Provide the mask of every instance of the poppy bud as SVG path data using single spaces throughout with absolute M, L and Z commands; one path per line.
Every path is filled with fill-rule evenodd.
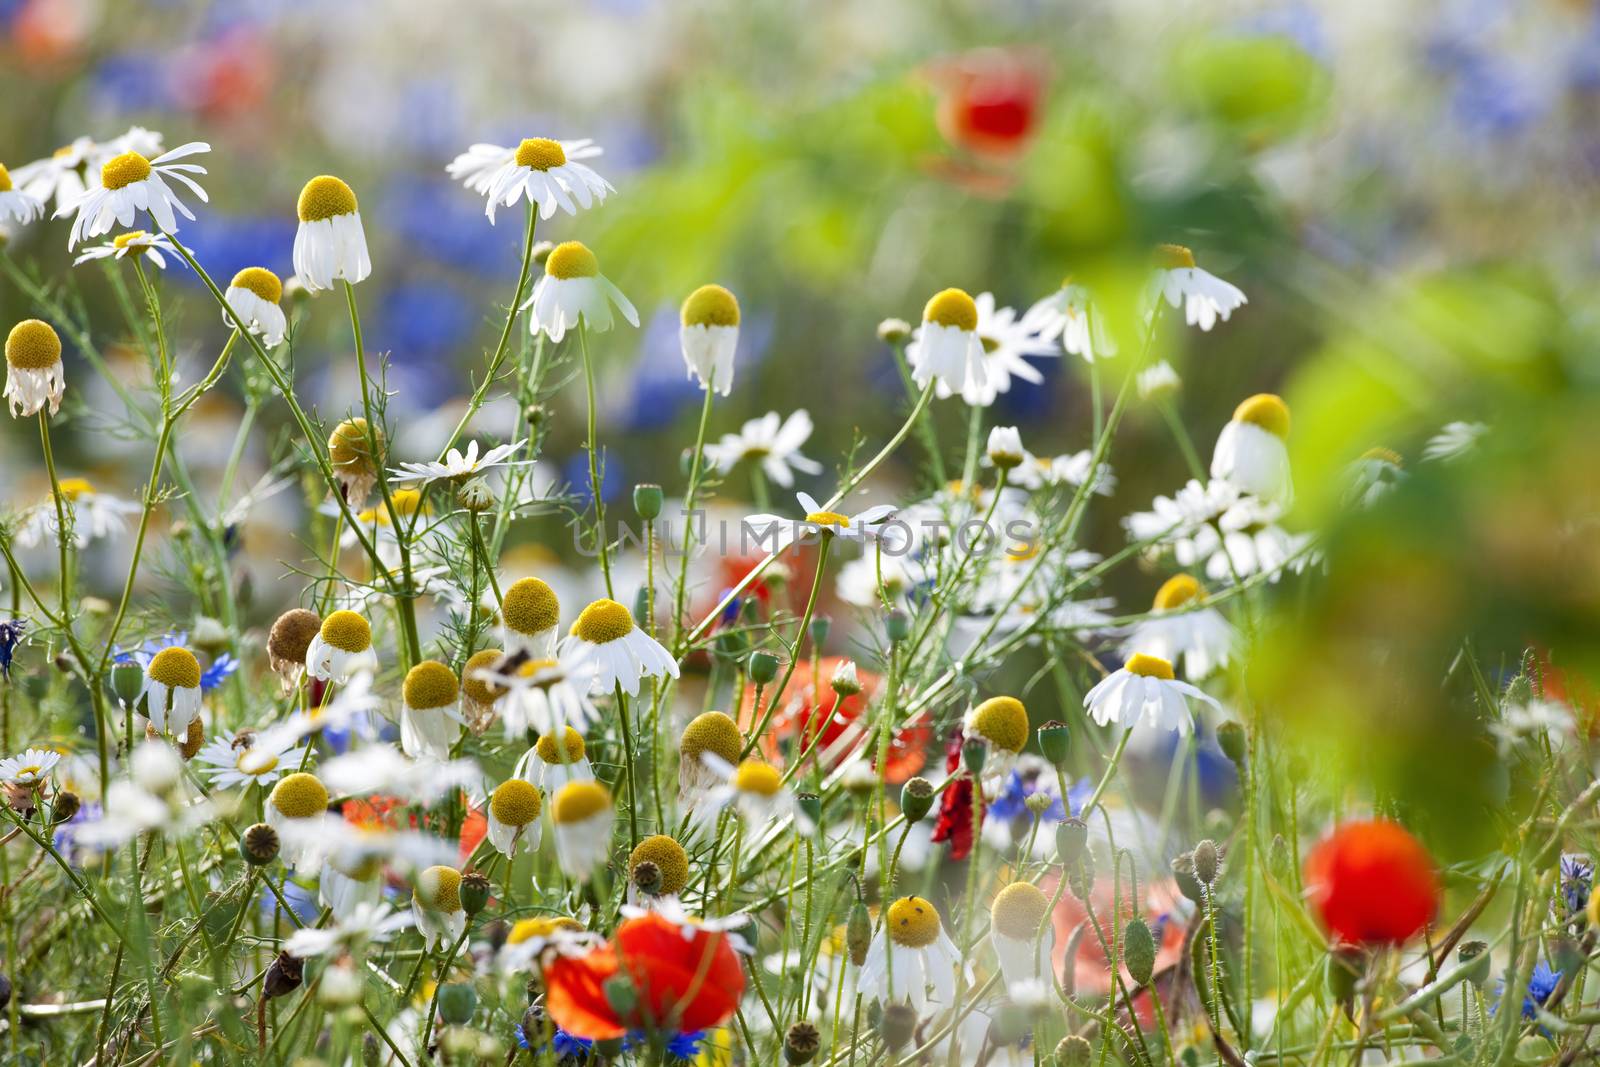
M 1152 931 L 1142 918 L 1136 916 L 1129 921 L 1125 929 L 1122 948 L 1123 962 L 1135 982 L 1141 986 L 1147 984 L 1152 977 L 1156 952 Z
M 922 820 L 930 812 L 934 794 L 933 785 L 926 779 L 918 775 L 910 779 L 903 785 L 900 803 L 902 811 L 908 824 L 914 824 Z
M 1171 860 L 1171 869 L 1177 886 L 1182 894 L 1194 903 L 1203 905 L 1205 901 L 1205 890 L 1195 873 L 1193 853 L 1185 853 Z
M 618 974 L 605 982 L 603 991 L 608 1004 L 619 1017 L 631 1017 L 638 1005 L 638 993 L 632 981 L 626 974 Z
M 447 1023 L 455 1025 L 464 1025 L 470 1021 L 476 1008 L 477 998 L 475 991 L 471 985 L 466 983 L 450 983 L 439 988 L 438 995 L 439 1016 Z
M 784 1044 L 784 1056 L 787 1063 L 796 1067 L 810 1062 L 820 1050 L 820 1033 L 813 1024 L 803 1020 L 795 1023 L 786 1032 Z
M 463 910 L 469 918 L 479 913 L 487 906 L 492 890 L 492 885 L 487 877 L 478 871 L 468 871 L 462 878 L 459 890 L 459 899 Z
M 797 794 L 796 798 L 800 812 L 810 821 L 813 826 L 820 826 L 821 822 L 822 805 L 820 796 L 814 793 L 805 792 Z
M 820 652 L 827 641 L 831 630 L 831 618 L 824 615 L 815 615 L 811 621 L 809 629 L 811 642 L 814 648 Z
M 909 1004 L 896 1002 L 885 1006 L 880 1022 L 880 1033 L 885 1045 L 893 1052 L 897 1052 L 911 1041 L 914 1035 L 918 1020 L 916 1011 Z
M 970 775 L 980 775 L 986 761 L 987 751 L 986 745 L 980 740 L 974 738 L 968 740 L 963 743 L 961 752 L 963 765 Z
M 1196 846 L 1192 854 L 1192 861 L 1195 876 L 1202 884 L 1209 887 L 1215 883 L 1218 873 L 1219 855 L 1215 843 L 1209 839 L 1204 839 Z
M 280 847 L 279 835 L 273 827 L 265 823 L 257 823 L 247 828 L 241 836 L 239 846 L 241 856 L 249 864 L 256 866 L 264 866 L 271 863 L 278 855 Z
M 910 636 L 911 620 L 905 612 L 896 609 L 889 613 L 886 620 L 886 633 L 889 640 L 894 643 L 899 643 L 904 641 Z
M 1080 818 L 1069 818 L 1058 824 L 1056 830 L 1056 844 L 1060 861 L 1065 865 L 1071 867 L 1084 852 L 1087 842 L 1087 824 Z
M 265 998 L 271 999 L 287 995 L 301 986 L 303 974 L 303 964 L 301 960 L 281 951 L 269 966 L 263 980 L 262 992 Z
M 881 321 L 877 328 L 877 336 L 881 341 L 891 344 L 901 344 L 911 336 L 912 328 L 911 324 L 904 319 L 894 318 L 888 318 Z
M 53 822 L 60 823 L 68 822 L 77 814 L 81 806 L 81 800 L 77 794 L 67 790 L 59 790 L 54 797 L 52 807 Z
M 130 661 L 113 664 L 109 674 L 109 687 L 112 695 L 122 706 L 132 706 L 138 699 L 144 685 L 144 670 L 138 663 Z
M 637 515 L 646 521 L 652 521 L 661 515 L 664 497 L 663 491 L 660 485 L 646 483 L 637 485 L 633 488 L 633 504 Z
M 497 919 L 485 924 L 482 928 L 482 934 L 492 950 L 498 952 L 506 943 L 511 927 L 505 920 Z
M 1087 1067 L 1093 1056 L 1093 1046 L 1084 1038 L 1077 1035 L 1068 1035 L 1059 1042 L 1054 1053 L 1057 1067 Z
M 1247 751 L 1247 740 L 1244 728 L 1238 722 L 1226 721 L 1219 726 L 1216 732 L 1218 745 L 1230 761 L 1240 768 L 1244 767 Z
M 1460 964 L 1472 964 L 1471 969 L 1465 978 L 1480 989 L 1489 976 L 1491 960 L 1487 943 L 1480 940 L 1464 941 L 1458 949 L 1457 957 Z
M 1060 768 L 1065 764 L 1068 757 L 1070 745 L 1070 734 L 1066 723 L 1056 720 L 1051 720 L 1040 726 L 1037 732 L 1041 753 L 1053 766 Z
M 768 652 L 762 651 L 751 652 L 747 665 L 747 674 L 754 683 L 764 686 L 775 680 L 779 664 L 777 657 Z
M 660 895 L 662 884 L 662 876 L 660 868 L 654 861 L 644 860 L 635 864 L 630 874 L 631 879 L 640 893 L 650 897 Z
M 871 919 L 865 903 L 858 900 L 852 907 L 847 923 L 846 932 L 846 942 L 851 960 L 858 968 L 864 964 L 871 943 Z

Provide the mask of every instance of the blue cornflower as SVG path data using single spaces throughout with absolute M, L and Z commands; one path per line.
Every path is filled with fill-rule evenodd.
M 1560 865 L 1560 890 L 1570 916 L 1583 912 L 1587 905 L 1591 894 L 1594 872 L 1594 866 L 1586 857 L 1574 855 L 1561 856 Z
M 0 674 L 8 680 L 15 647 L 22 639 L 27 623 L 22 619 L 12 619 L 0 624 Z
M 1535 1019 L 1537 1010 L 1543 1007 L 1562 980 L 1564 972 L 1552 970 L 1546 962 L 1538 962 L 1530 976 L 1522 1004 L 1521 1014 L 1524 1019 L 1531 1020 Z M 1499 984 L 1498 998 L 1503 1002 L 1506 983 L 1502 980 Z M 1498 1011 L 1498 1002 L 1493 1010 Z
M 669 1056 L 685 1060 L 694 1060 L 700 1053 L 700 1046 L 707 1036 L 704 1030 L 678 1034 L 669 1040 L 666 1050 Z
M 186 645 L 188 635 L 186 631 L 177 631 L 148 640 L 136 648 L 117 651 L 112 660 L 116 665 L 133 663 L 146 668 L 156 654 L 169 647 L 182 647 Z
M 201 688 L 203 692 L 209 692 L 221 685 L 227 678 L 237 671 L 239 663 L 230 653 L 223 653 L 214 660 L 201 675 Z

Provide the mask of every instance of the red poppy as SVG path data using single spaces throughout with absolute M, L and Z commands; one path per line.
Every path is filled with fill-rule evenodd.
M 462 824 L 459 839 L 460 856 L 464 861 L 472 855 L 487 835 L 487 819 L 483 809 L 474 808 L 469 810 Z
M 964 860 L 970 853 L 973 843 L 973 812 L 974 792 L 972 779 L 964 775 L 957 778 L 942 791 L 939 811 L 931 837 L 934 843 L 950 841 L 949 857 L 954 861 Z M 952 735 L 947 745 L 945 767 L 947 774 L 953 775 L 960 769 L 962 749 L 962 732 L 958 729 Z
M 931 65 L 927 73 L 940 94 L 937 115 L 940 131 L 954 146 L 985 156 L 1012 156 L 1026 147 L 1035 132 L 1045 84 L 1044 68 L 1037 55 L 1025 50 L 986 48 L 963 53 Z
M 1434 863 L 1425 848 L 1402 827 L 1386 820 L 1347 822 L 1312 850 L 1305 863 L 1305 882 L 1314 907 L 1328 931 L 1340 942 L 1358 944 L 1403 943 L 1422 930 L 1436 913 L 1439 889 Z
M 616 1038 L 631 1030 L 672 1030 L 685 1033 L 718 1027 L 734 1015 L 746 984 L 742 968 L 726 934 L 681 926 L 657 914 L 651 913 L 621 922 L 610 944 L 579 958 L 557 957 L 545 968 L 546 1006 L 556 1025 L 574 1036 L 595 1040 Z M 613 1009 L 605 994 L 605 984 L 621 972 L 631 978 L 637 998 L 637 1010 L 624 1018 Z

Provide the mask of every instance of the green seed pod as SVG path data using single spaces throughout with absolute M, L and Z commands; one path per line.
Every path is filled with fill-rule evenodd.
M 472 985 L 467 983 L 452 983 L 441 986 L 438 992 L 438 1005 L 440 1017 L 447 1023 L 454 1025 L 465 1025 L 472 1019 L 477 1003 L 477 995 Z
M 1056 830 L 1056 843 L 1060 862 L 1070 867 L 1083 855 L 1087 845 L 1087 824 L 1080 818 L 1069 818 L 1058 824 Z
M 488 878 L 478 871 L 469 871 L 462 878 L 459 890 L 459 900 L 464 911 L 469 918 L 476 915 L 486 907 L 491 896 L 492 886 Z
M 934 793 L 933 785 L 925 778 L 918 776 L 908 780 L 902 788 L 900 806 L 908 824 L 914 824 L 925 818 L 931 809 Z
M 1471 983 L 1481 989 L 1490 974 L 1491 957 L 1486 942 L 1479 940 L 1465 941 L 1459 946 L 1457 954 L 1458 962 L 1465 965 L 1470 964 L 1471 968 L 1466 977 Z
M 630 1017 L 638 1006 L 638 993 L 632 981 L 624 972 L 606 981 L 603 990 L 608 1004 L 619 1016 Z
M 764 686 L 774 681 L 777 675 L 779 664 L 777 657 L 768 652 L 762 651 L 751 652 L 747 665 L 747 674 L 754 683 Z
M 257 823 L 247 828 L 241 836 L 239 846 L 242 858 L 249 864 L 256 866 L 264 866 L 271 863 L 278 855 L 280 847 L 279 835 L 273 827 L 265 823 Z
M 1236 722 L 1226 721 L 1218 727 L 1216 735 L 1219 746 L 1228 759 L 1241 769 L 1244 767 L 1247 754 L 1247 738 L 1243 726 Z
M 661 515 L 664 498 L 662 486 L 646 483 L 637 485 L 633 488 L 633 504 L 637 515 L 646 521 L 652 521 Z
M 641 585 L 635 594 L 632 613 L 636 625 L 642 628 L 648 628 L 650 621 L 650 613 L 651 599 L 649 587 Z
M 1070 747 L 1070 735 L 1068 725 L 1057 720 L 1050 720 L 1038 728 L 1037 735 L 1041 752 L 1048 761 L 1058 769 L 1064 766 L 1068 758 Z
M 846 932 L 846 944 L 852 962 L 858 967 L 864 965 L 870 945 L 872 933 L 870 916 L 865 903 L 858 900 L 852 907 L 847 923 Z
M 656 896 L 660 895 L 663 883 L 661 869 L 655 862 L 648 860 L 637 862 L 630 873 L 630 877 L 640 893 L 647 896 Z
M 123 706 L 133 706 L 142 692 L 144 681 L 144 669 L 136 663 L 130 662 L 114 664 L 109 673 L 109 686 L 112 696 Z
M 1152 977 L 1156 953 L 1156 948 L 1151 930 L 1142 918 L 1136 916 L 1129 921 L 1125 929 L 1122 949 L 1123 963 L 1137 984 L 1142 986 L 1148 983 Z
M 1346 947 L 1333 950 L 1327 958 L 1327 987 L 1331 996 L 1342 1005 L 1348 1006 L 1354 1003 L 1357 984 L 1365 968 L 1365 955 L 1358 949 Z
M 797 794 L 796 798 L 800 812 L 809 820 L 814 827 L 820 827 L 821 823 L 822 808 L 821 797 L 814 793 L 805 792 Z
M 889 640 L 894 643 L 900 643 L 910 637 L 911 623 L 910 617 L 904 612 L 897 609 L 889 613 L 886 620 L 886 633 Z
M 820 1033 L 814 1025 L 803 1020 L 790 1025 L 785 1035 L 784 1046 L 785 1061 L 793 1067 L 799 1067 L 813 1060 L 820 1049 Z

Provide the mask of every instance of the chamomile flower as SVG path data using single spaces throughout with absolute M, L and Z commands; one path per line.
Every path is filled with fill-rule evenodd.
M 552 343 L 559 343 L 569 329 L 575 329 L 581 321 L 589 331 L 604 332 L 613 326 L 613 305 L 631 325 L 638 327 L 638 312 L 617 287 L 598 272 L 598 262 L 593 252 L 580 242 L 568 241 L 556 246 L 545 262 L 545 271 L 521 310 L 534 309 L 529 321 L 532 334 L 545 333 Z
M 67 503 L 73 544 L 81 549 L 95 540 L 113 537 L 124 532 L 127 516 L 141 512 L 141 504 L 100 492 L 85 478 L 60 478 L 57 484 L 62 496 Z M 54 541 L 57 535 L 58 514 L 53 498 L 48 497 L 24 511 L 15 533 L 15 543 L 22 547 L 33 547 L 47 540 Z
M 1152 305 L 1157 298 L 1164 299 L 1173 308 L 1183 307 L 1187 325 L 1197 325 L 1204 331 L 1210 331 L 1218 320 L 1226 321 L 1234 310 L 1248 301 L 1245 294 L 1236 287 L 1197 267 L 1191 250 L 1180 245 L 1164 244 L 1157 247 L 1157 268 L 1150 282 L 1148 298 Z
M 680 347 L 690 377 L 698 381 L 702 390 L 714 388 L 719 395 L 726 396 L 731 392 L 734 374 L 734 359 L 739 335 L 740 307 L 734 294 L 720 285 L 708 284 L 698 288 L 685 299 L 680 311 Z
M 990 464 L 997 468 L 1008 471 L 1023 464 L 1024 460 L 1032 457 L 1023 446 L 1018 429 L 1014 426 L 995 426 L 990 431 L 986 446 L 986 458 Z
M 503 444 L 487 449 L 480 457 L 478 441 L 471 441 L 465 454 L 455 448 L 449 449 L 443 461 L 420 463 L 402 463 L 390 473 L 400 482 L 424 482 L 441 479 L 465 479 L 506 464 L 508 460 L 526 441 L 520 440 L 511 444 Z
M 814 475 L 823 472 L 823 465 L 803 455 L 799 448 L 813 435 L 813 422 L 806 409 L 799 409 L 782 419 L 776 411 L 745 422 L 738 433 L 724 434 L 719 442 L 705 446 L 705 456 L 712 469 L 727 472 L 743 460 L 758 462 L 766 478 L 776 485 L 786 488 L 793 486 L 795 472 Z
M 262 735 L 249 730 L 236 734 L 231 731 L 224 731 L 207 743 L 196 756 L 196 761 L 204 768 L 213 785 L 219 788 L 256 785 L 262 788 L 271 787 L 289 768 L 298 767 L 305 754 L 303 747 L 280 751 L 265 747 L 260 743 Z
M 458 851 L 450 841 L 413 830 L 392 829 L 375 819 L 354 822 L 330 813 L 315 819 L 293 821 L 286 825 L 281 836 L 294 848 L 306 843 L 319 849 L 323 862 L 319 876 L 318 899 L 340 920 L 381 903 L 386 885 L 385 868 L 407 875 L 432 865 L 451 861 Z
M 530 728 L 542 736 L 572 727 L 583 733 L 599 719 L 599 713 L 589 697 L 593 668 L 583 647 L 567 645 L 557 658 L 526 659 L 507 674 L 490 667 L 478 677 L 500 686 L 507 695 L 500 702 L 502 723 L 507 740 L 520 740 Z
M 1280 397 L 1272 394 L 1256 394 L 1239 404 L 1229 422 L 1222 430 L 1215 445 L 1210 471 L 1211 477 L 1229 482 L 1245 492 L 1288 508 L 1293 501 L 1293 488 L 1286 443 L 1290 422 L 1290 412 Z
M 510 206 L 523 197 L 538 208 L 541 219 L 550 219 L 559 208 L 574 216 L 580 206 L 586 210 L 616 190 L 581 160 L 600 156 L 603 150 L 587 139 L 564 142 L 546 138 L 526 138 L 514 149 L 488 144 L 474 144 L 447 167 L 448 174 L 487 198 L 486 213 L 492 224 L 498 205 Z
M 1085 695 L 1084 706 L 1097 724 L 1131 728 L 1140 720 L 1153 728 L 1186 736 L 1193 731 L 1193 719 L 1187 700 L 1199 700 L 1221 710 L 1218 702 L 1193 685 L 1176 680 L 1170 661 L 1140 652 L 1132 654 L 1122 667 L 1101 680 Z
M 416 878 L 412 901 L 412 916 L 428 950 L 432 950 L 441 945 L 454 945 L 466 930 L 467 917 L 460 900 L 462 876 L 460 871 L 451 866 L 437 865 L 422 870 Z
M 548 657 L 556 645 L 556 634 L 560 619 L 560 605 L 556 594 L 549 584 L 536 577 L 524 577 L 505 589 L 500 608 L 503 645 L 508 655 L 521 654 L 538 658 Z
M 322 928 L 307 926 L 293 931 L 283 945 L 283 950 L 300 959 L 320 956 L 334 958 L 353 951 L 358 952 L 369 943 L 389 941 L 395 932 L 413 925 L 415 920 L 411 914 L 396 911 L 387 903 L 361 903 L 342 915 L 335 911 L 336 921 L 330 926 Z
M 138 212 L 146 211 L 161 232 L 172 233 L 178 229 L 177 213 L 192 221 L 195 217 L 165 182 L 169 178 L 186 186 L 203 202 L 208 200 L 207 194 L 189 174 L 206 174 L 204 166 L 177 161 L 210 151 L 204 142 L 191 142 L 151 159 L 136 151 L 125 151 L 105 161 L 100 167 L 100 183 L 70 204 L 57 208 L 55 218 L 75 211 L 76 215 L 69 237 L 69 251 L 81 241 L 107 233 L 115 222 L 125 228 L 131 227 Z
M 306 772 L 295 772 L 284 777 L 275 784 L 265 805 L 265 820 L 280 836 L 282 859 L 300 874 L 312 874 L 319 868 L 324 854 L 324 841 L 320 834 L 302 831 L 320 828 L 329 802 L 328 790 L 316 775 Z
M 546 960 L 556 956 L 577 957 L 585 956 L 604 944 L 604 937 L 587 930 L 578 920 L 565 916 L 534 916 L 517 920 L 509 931 L 495 963 L 496 968 L 501 974 L 523 976 Z M 581 1046 L 579 1050 L 586 1052 L 588 1046 Z
M 1181 379 L 1173 367 L 1166 360 L 1161 360 L 1139 372 L 1136 377 L 1136 389 L 1141 400 L 1159 399 L 1169 396 L 1181 387 Z
M 366 418 L 356 417 L 339 422 L 327 440 L 328 457 L 336 478 L 352 507 L 360 507 L 377 481 L 378 470 L 382 463 L 386 448 L 385 438 L 381 427 L 373 427 L 369 434 Z
M 355 795 L 380 794 L 402 798 L 409 803 L 430 806 L 457 790 L 482 791 L 483 775 L 475 761 L 465 758 L 442 761 L 430 758 L 410 759 L 389 744 L 378 743 L 364 745 L 328 760 L 319 767 L 320 775 L 330 787 L 342 794 Z
M 1024 982 L 1050 980 L 1054 942 L 1053 924 L 1046 921 L 1051 904 L 1045 893 L 1032 883 L 1018 881 L 1008 884 L 999 891 L 991 905 L 991 925 L 990 940 L 996 954 L 1005 983 L 1012 987 Z
M 267 748 L 278 747 L 287 749 L 302 739 L 326 730 L 343 731 L 347 730 L 370 737 L 376 733 L 372 718 L 382 702 L 372 688 L 371 671 L 361 670 L 353 674 L 337 688 L 332 700 L 316 707 L 295 710 L 283 721 L 262 730 L 258 744 Z M 317 631 L 313 629 L 313 640 Z
M 333 288 L 335 281 L 343 279 L 352 284 L 361 283 L 371 272 L 371 262 L 356 196 L 348 184 L 333 175 L 320 175 L 308 181 L 301 191 L 297 203 L 299 223 L 293 247 L 293 263 L 296 277 L 311 292 Z
M 877 505 L 851 516 L 825 509 L 809 493 L 800 492 L 795 495 L 803 511 L 804 518 L 797 520 L 774 514 L 760 513 L 745 517 L 740 536 L 760 550 L 779 553 L 798 540 L 834 536 L 860 543 L 876 537 L 879 531 L 875 529 L 897 510 L 893 505 Z
M 972 297 L 963 290 L 952 288 L 937 293 L 925 306 L 922 322 L 907 347 L 906 354 L 915 382 L 924 387 L 936 380 L 940 396 L 965 395 L 969 387 L 981 393 L 987 386 L 984 347 L 978 333 L 979 309 Z
M 10 219 L 24 225 L 28 224 L 43 214 L 44 204 L 39 198 L 21 190 L 16 189 L 13 183 L 13 177 L 4 164 L 0 162 L 0 222 Z
M 703 825 L 713 825 L 723 811 L 731 808 L 743 819 L 747 834 L 754 840 L 760 840 L 787 820 L 792 820 L 797 833 L 804 835 L 814 832 L 814 826 L 800 810 L 795 793 L 782 782 L 782 771 L 759 758 L 746 758 L 736 766 L 709 752 L 702 755 L 702 761 L 722 782 L 708 791 L 695 809 L 696 819 Z
M 540 847 L 541 825 L 539 818 L 543 808 L 543 798 L 537 787 L 524 779 L 510 778 L 495 788 L 489 798 L 486 815 L 488 838 L 495 849 L 512 860 L 519 849 L 534 853 Z
M 676 661 L 664 646 L 635 624 L 632 613 L 620 603 L 602 597 L 586 607 L 572 626 L 569 637 L 562 642 L 562 647 L 570 651 L 575 645 L 584 649 L 594 672 L 590 685 L 590 693 L 606 693 L 618 688 L 630 696 L 637 696 L 641 679 L 648 677 L 679 677 L 679 669 Z
M 427 756 L 441 761 L 449 758 L 452 746 L 461 735 L 462 723 L 456 708 L 459 695 L 459 682 L 453 670 L 439 661 L 425 660 L 412 667 L 405 676 L 402 689 L 402 707 L 400 725 L 401 746 L 406 755 L 416 758 Z
M 1205 592 L 1196 579 L 1187 574 L 1178 574 L 1167 580 L 1155 594 L 1151 616 L 1131 626 L 1123 646 L 1123 655 L 1131 656 L 1140 650 L 1175 665 L 1181 664 L 1187 677 L 1197 680 L 1227 666 L 1232 656 L 1236 638 L 1234 629 L 1214 607 L 1195 607 L 1204 600 Z
M 1407 478 L 1402 457 L 1395 451 L 1382 447 L 1372 447 L 1350 464 L 1346 472 L 1347 483 L 1345 501 L 1353 506 L 1370 507 Z
M 10 330 L 5 345 L 7 376 L 3 395 L 8 400 L 12 417 L 31 416 L 37 413 L 48 403 L 51 415 L 57 414 L 64 391 L 64 374 L 61 356 L 62 346 L 56 331 L 49 324 L 37 319 L 27 319 L 18 323 Z
M 340 610 L 332 613 L 323 620 L 319 633 L 307 647 L 305 663 L 307 671 L 313 678 L 343 682 L 355 673 L 376 670 L 377 658 L 372 645 L 370 624 L 362 616 L 350 610 Z
M 964 733 L 967 739 L 980 742 L 988 752 L 983 767 L 983 778 L 986 790 L 996 786 L 1010 773 L 1030 735 L 1028 712 L 1020 700 L 1009 696 L 997 696 L 984 701 L 967 712 L 964 718 Z
M 569 726 L 562 731 L 549 733 L 540 737 L 518 762 L 513 775 L 533 782 L 545 796 L 554 796 L 571 781 L 593 781 L 593 769 L 586 757 L 586 746 L 582 735 Z
M 113 258 L 120 260 L 132 256 L 143 256 L 159 269 L 165 269 L 166 261 L 161 252 L 176 256 L 178 251 L 173 242 L 164 236 L 151 234 L 141 229 L 120 234 L 107 243 L 86 247 L 74 261 L 75 266 L 89 261 Z
M 708 755 L 716 757 L 722 764 L 730 766 L 739 763 L 745 742 L 739 727 L 730 716 L 720 711 L 708 711 L 697 716 L 686 726 L 680 741 L 679 798 L 684 807 L 692 808 L 712 789 L 722 782 L 722 778 L 704 758 Z
M 20 754 L 0 759 L 0 782 L 26 786 L 38 785 L 46 781 L 61 758 L 61 753 L 45 749 L 29 748 Z
M 92 157 L 107 155 L 104 148 L 97 145 L 91 137 L 82 136 L 59 148 L 51 155 L 18 167 L 11 172 L 12 180 L 21 191 L 45 204 L 53 200 L 58 210 L 66 209 L 84 195 L 88 187 L 85 181 L 85 171 Z
M 999 394 L 1009 392 L 1014 377 L 1036 385 L 1044 380 L 1042 373 L 1028 361 L 1028 357 L 1058 356 L 1059 352 L 1054 342 L 1036 336 L 1030 326 L 1018 321 L 1016 310 L 1009 308 L 997 308 L 993 295 L 985 292 L 974 300 L 978 311 L 977 335 L 981 346 L 983 374 L 980 380 L 969 375 L 966 385 L 959 393 L 968 405 L 986 407 L 994 403 Z M 941 382 L 937 390 L 939 397 L 951 396 L 955 392 Z
M 463 668 L 461 684 L 461 709 L 464 720 L 475 735 L 481 736 L 494 720 L 498 703 L 509 691 L 503 684 L 498 668 L 507 658 L 503 649 L 481 649 L 468 658 Z
M 1020 325 L 1042 341 L 1060 340 L 1065 352 L 1079 356 L 1089 363 L 1115 355 L 1117 350 L 1116 344 L 1099 311 L 1091 302 L 1089 292 L 1084 286 L 1072 283 L 1069 278 L 1059 289 L 1036 302 L 1023 316 Z
M 146 713 L 158 732 L 170 732 L 173 737 L 182 738 L 186 736 L 191 721 L 199 715 L 202 699 L 200 664 L 192 651 L 182 647 L 168 647 L 155 654 L 146 666 L 142 694 L 146 707 Z
M 592 780 L 571 780 L 553 795 L 552 818 L 558 864 L 568 877 L 582 881 L 588 880 L 595 868 L 604 862 L 610 850 L 615 811 L 611 793 L 604 785 Z
M 669 834 L 655 834 L 640 840 L 629 856 L 628 865 L 629 878 L 628 903 L 638 907 L 643 900 L 645 906 L 658 906 L 665 901 L 674 900 L 687 885 L 689 873 L 689 857 L 682 844 Z M 653 865 L 652 878 L 641 888 L 643 877 L 641 866 L 646 864 Z
M 920 1016 L 928 1004 L 928 987 L 933 987 L 935 1003 L 953 1004 L 958 976 L 963 968 L 962 959 L 954 944 L 944 931 L 939 913 L 931 902 L 921 897 L 901 897 L 888 906 L 882 925 L 873 938 L 857 978 L 857 991 L 884 1004 L 907 1000 Z
M 1461 457 L 1473 449 L 1489 428 L 1483 422 L 1451 421 L 1426 442 L 1421 457 L 1427 461 L 1450 461 Z
M 224 294 L 226 304 L 250 332 L 260 337 L 266 347 L 271 348 L 281 343 L 287 330 L 287 321 L 280 304 L 283 293 L 282 282 L 276 274 L 264 267 L 246 267 L 235 274 Z M 231 327 L 234 319 L 225 313 L 224 322 Z

